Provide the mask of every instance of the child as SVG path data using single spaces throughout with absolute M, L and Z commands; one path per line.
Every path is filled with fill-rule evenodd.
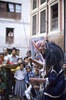
M 35 75 L 37 78 L 40 77 L 39 71 L 39 67 L 38 69 L 37 65 L 34 65 L 34 71 Z
M 20 98 L 20 100 L 22 100 L 23 95 L 24 97 L 25 85 L 25 81 L 26 71 L 24 67 L 25 67 L 24 62 L 23 62 L 21 63 L 20 64 L 20 69 L 18 69 L 15 73 L 14 77 L 16 80 L 15 91 L 15 95 L 19 96 L 17 97 Z
M 44 89 L 43 98 L 40 100 L 64 100 L 64 93 L 65 85 L 64 76 L 64 72 L 62 68 L 63 62 L 64 57 L 63 59 L 63 53 L 61 48 L 57 45 L 53 43 L 50 43 L 50 42 L 46 44 L 45 56 L 44 57 L 46 61 L 46 74 L 45 78 L 31 79 L 30 78 L 31 81 L 44 82 Z
M 24 60 L 24 61 L 27 66 L 29 62 L 28 57 L 25 57 Z
M 29 57 L 25 57 L 24 60 L 26 67 L 27 65 L 31 67 L 32 71 L 33 69 L 33 65 L 31 61 L 29 61 Z
M 26 81 L 27 88 L 25 92 L 26 98 L 29 100 L 31 100 L 30 95 L 30 91 L 32 94 L 34 98 L 36 95 L 34 90 L 32 86 L 29 82 L 29 78 L 31 77 L 35 77 L 35 74 L 31 71 L 31 67 L 30 66 L 26 66 L 26 69 L 27 73 L 25 79 L 25 83 Z
M 22 58 L 18 58 L 17 61 L 18 65 L 24 60 Z M 16 71 L 19 69 L 20 69 L 19 65 L 18 67 L 13 70 Z

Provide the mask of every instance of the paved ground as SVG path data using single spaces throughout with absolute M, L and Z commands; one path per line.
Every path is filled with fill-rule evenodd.
M 19 100 L 15 97 L 11 98 L 9 99 L 11 100 Z
M 17 97 L 13 97 L 8 100 L 18 100 Z M 25 98 L 24 100 L 26 100 Z
M 8 100 L 18 100 L 18 99 L 14 97 L 15 98 L 11 98 Z M 24 98 L 24 100 L 25 100 L 25 99 Z

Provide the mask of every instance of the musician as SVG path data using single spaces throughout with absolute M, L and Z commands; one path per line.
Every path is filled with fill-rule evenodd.
M 44 57 L 46 61 L 46 74 L 45 78 L 42 78 L 30 79 L 30 81 L 42 83 L 43 81 L 44 85 L 44 89 L 43 96 L 42 100 L 64 100 L 64 93 L 65 85 L 64 76 L 64 72 L 62 68 L 63 64 L 63 53 L 60 47 L 57 45 L 51 42 L 52 43 L 48 43 L 46 46 L 45 54 Z

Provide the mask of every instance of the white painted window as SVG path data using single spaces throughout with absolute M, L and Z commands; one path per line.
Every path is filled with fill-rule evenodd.
M 40 12 L 40 33 L 45 33 L 46 31 L 46 10 L 44 10 Z
M 56 30 L 58 30 L 58 3 L 52 6 L 51 7 L 51 31 Z
M 31 0 L 33 1 L 32 3 L 33 11 L 36 7 L 37 9 L 37 0 Z
M 16 5 L 16 13 L 21 13 L 21 5 L 17 4 Z
M 45 3 L 47 1 L 45 0 L 41 0 L 40 3 L 41 4 Z
M 36 15 L 35 15 L 33 16 L 32 17 L 32 35 L 36 35 Z
M 14 4 L 10 4 L 9 2 L 8 7 L 8 8 L 10 12 L 14 12 Z

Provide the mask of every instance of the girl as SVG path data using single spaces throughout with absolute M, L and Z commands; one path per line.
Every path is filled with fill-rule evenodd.
M 26 66 L 26 71 L 27 73 L 25 79 L 27 90 L 26 88 L 25 95 L 28 100 L 31 100 L 30 94 L 31 92 L 34 98 L 36 95 L 35 91 L 31 84 L 30 85 L 29 78 L 31 77 L 35 77 L 35 75 L 32 71 L 30 66 Z
M 16 80 L 15 91 L 15 95 L 19 96 L 17 97 L 21 99 L 18 100 L 22 100 L 23 96 L 24 96 L 25 86 L 25 81 L 26 71 L 24 67 L 25 67 L 25 65 L 23 61 L 21 64 L 20 62 L 20 69 L 18 69 L 15 73 L 14 77 Z
M 63 57 L 63 53 L 61 48 L 55 44 L 53 43 L 48 42 L 46 45 L 46 49 L 45 52 L 44 57 L 46 61 L 46 74 L 45 78 L 42 78 L 30 79 L 30 81 L 34 81 L 42 83 L 40 82 L 44 82 L 44 91 L 42 100 L 64 100 L 64 93 L 65 85 L 64 76 L 64 72 L 62 68 L 64 58 Z

